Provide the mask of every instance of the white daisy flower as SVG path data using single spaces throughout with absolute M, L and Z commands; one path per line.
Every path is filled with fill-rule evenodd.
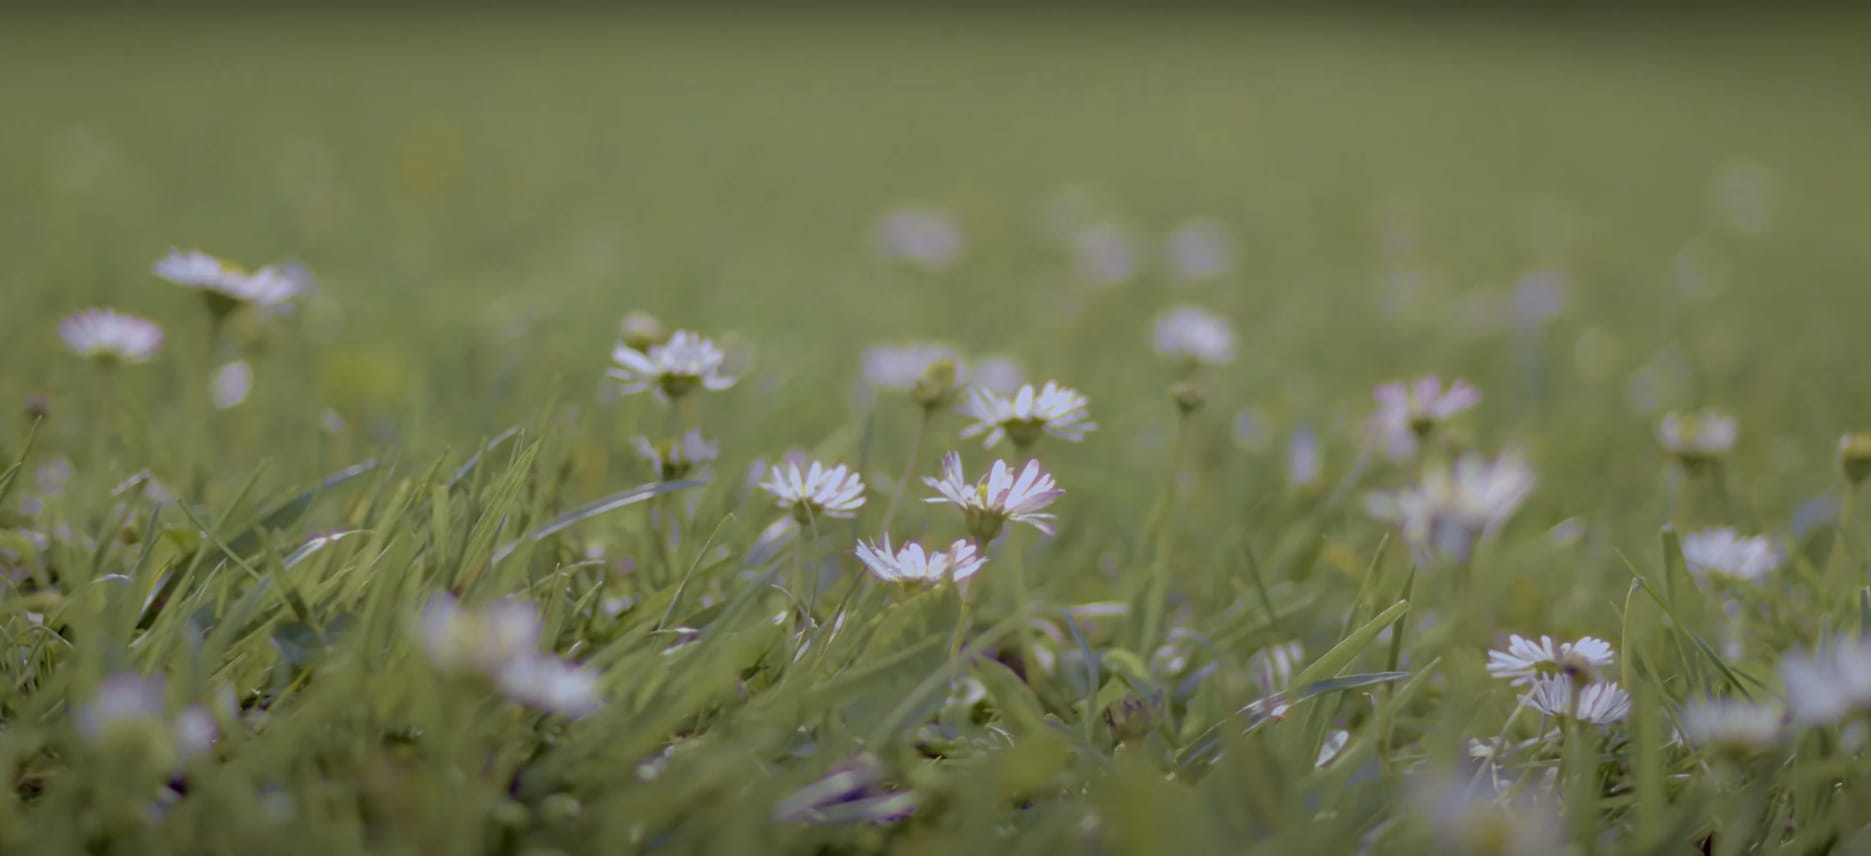
M 1480 400 L 1480 391 L 1464 380 L 1458 379 L 1445 384 L 1438 376 L 1427 375 L 1411 380 L 1399 380 L 1380 385 L 1373 392 L 1379 407 L 1372 417 L 1372 425 L 1384 444 L 1386 453 L 1394 459 L 1402 459 L 1414 454 L 1420 439 L 1455 416 L 1475 406 Z
M 242 306 L 252 306 L 264 309 L 284 309 L 305 290 L 310 279 L 276 267 L 267 267 L 252 272 L 197 250 L 183 251 L 173 249 L 152 267 L 156 275 L 172 283 L 197 290 L 203 295 L 214 315 L 220 317 Z
M 894 552 L 887 534 L 880 543 L 859 541 L 855 554 L 871 572 L 885 581 L 931 586 L 947 581 L 961 582 L 977 573 L 987 560 L 978 553 L 974 544 L 966 539 L 957 540 L 945 550 L 927 551 L 918 543 L 909 543 Z
M 1494 461 L 1474 452 L 1462 454 L 1453 464 L 1437 463 L 1425 466 L 1417 485 L 1402 490 L 1372 494 L 1367 500 L 1367 510 L 1376 517 L 1397 523 L 1407 543 L 1421 550 L 1434 550 L 1461 562 L 1467 559 L 1476 540 L 1501 526 L 1517 509 L 1531 491 L 1535 480 L 1531 468 L 1518 452 L 1507 451 Z
M 655 444 L 643 436 L 634 437 L 632 442 L 637 454 L 651 465 L 660 480 L 671 481 L 683 478 L 699 465 L 705 465 L 718 457 L 718 444 L 705 438 L 699 429 L 691 429 L 674 442 L 666 444 Z
M 620 381 L 619 390 L 629 394 L 653 388 L 661 398 L 678 399 L 699 387 L 712 391 L 725 389 L 733 385 L 735 379 L 720 373 L 726 355 L 714 342 L 692 331 L 681 330 L 674 333 L 667 342 L 650 346 L 647 353 L 620 343 L 614 349 L 611 356 L 617 365 L 608 371 L 608 375 Z
M 1516 634 L 1511 636 L 1507 650 L 1490 650 L 1487 669 L 1494 677 L 1508 680 L 1515 685 L 1531 685 L 1544 676 L 1559 674 L 1595 680 L 1600 672 L 1615 661 L 1615 653 L 1608 642 L 1588 635 L 1576 641 L 1556 644 L 1550 636 L 1542 636 L 1536 641 Z
M 1673 412 L 1665 415 L 1659 424 L 1658 433 L 1660 443 L 1669 452 L 1689 464 L 1705 463 L 1730 453 L 1738 437 L 1738 425 L 1735 419 L 1716 410 L 1708 409 L 1695 413 Z
M 1475 856 L 1482 854 L 1511 854 L 1515 856 L 1557 856 L 1567 852 L 1563 821 L 1551 802 L 1528 796 L 1530 789 L 1515 790 L 1491 778 L 1444 771 L 1412 775 L 1404 787 L 1428 824 L 1432 842 L 1426 852 Z
M 1072 441 L 1082 440 L 1084 434 L 1098 427 L 1088 418 L 1086 397 L 1077 391 L 1048 380 L 1037 392 L 1031 384 L 1024 385 L 1010 398 L 979 386 L 972 388 L 968 399 L 960 409 L 975 422 L 962 430 L 961 437 L 970 437 L 986 432 L 985 446 L 991 448 L 1004 438 L 1010 438 L 1017 448 L 1026 449 L 1044 433 Z
M 792 460 L 770 468 L 768 479 L 759 486 L 774 496 L 778 507 L 790 509 L 802 527 L 819 518 L 851 518 L 865 504 L 864 484 L 860 476 L 842 464 L 830 468 L 815 460 L 802 470 L 801 461 Z
M 944 270 L 959 262 L 966 248 L 965 236 L 957 219 L 944 209 L 925 206 L 899 208 L 883 215 L 872 228 L 871 239 L 875 251 L 884 258 L 908 262 L 928 270 Z
M 1026 523 L 1049 535 L 1055 533 L 1051 523 L 1053 515 L 1040 512 L 1063 494 L 1050 474 L 1046 473 L 1037 460 L 1029 460 L 1017 474 L 1002 460 L 996 460 L 987 474 L 977 482 L 969 482 L 964 475 L 959 453 L 950 452 L 943 459 L 941 479 L 924 477 L 923 482 L 938 491 L 942 496 L 928 498 L 925 502 L 954 504 L 964 511 L 970 533 L 983 545 L 999 534 L 1005 522 Z
M 107 365 L 144 363 L 153 358 L 165 339 L 161 328 L 152 321 L 106 308 L 84 309 L 65 318 L 58 325 L 58 334 L 75 354 Z
M 1304 660 L 1303 646 L 1297 640 L 1283 644 L 1270 646 L 1251 655 L 1247 663 L 1247 668 L 1258 688 L 1264 692 L 1274 693 L 1286 690 L 1294 673 Z
M 250 394 L 253 383 L 253 373 L 251 365 L 246 360 L 234 360 L 223 365 L 214 372 L 210 384 L 213 403 L 216 408 L 229 409 L 237 406 L 244 402 Z
M 1536 678 L 1529 693 L 1522 698 L 1525 703 L 1551 717 L 1576 717 L 1579 721 L 1597 725 L 1609 725 L 1625 718 L 1629 714 L 1630 704 L 1629 695 L 1614 682 L 1596 682 L 1585 685 L 1575 693 L 1576 680 L 1563 673 Z
M 596 671 L 564 662 L 549 655 L 518 658 L 510 662 L 495 675 L 496 682 L 504 694 L 514 701 L 544 711 L 570 717 L 584 716 L 598 710 L 602 705 L 599 690 L 599 675 Z
M 1820 650 L 1790 652 L 1782 657 L 1778 671 L 1785 685 L 1788 708 L 1793 720 L 1806 725 L 1827 725 L 1837 722 L 1854 711 L 1871 710 L 1871 637 L 1851 637 L 1841 635 Z
M 1170 309 L 1158 317 L 1155 323 L 1153 341 L 1156 352 L 1166 358 L 1200 365 L 1219 366 L 1231 363 L 1235 355 L 1236 333 L 1232 324 L 1227 318 L 1197 306 L 1181 305 Z
M 100 740 L 119 730 L 138 729 L 161 722 L 166 714 L 165 686 L 162 679 L 126 672 L 107 676 L 100 684 L 94 697 L 75 711 L 74 720 L 79 733 L 89 740 Z
M 1681 548 L 1687 568 L 1699 578 L 1713 577 L 1722 579 L 1757 582 L 1781 564 L 1782 556 L 1766 536 L 1743 537 L 1730 528 L 1718 528 L 1690 533 L 1682 537 Z
M 537 611 L 525 602 L 504 599 L 471 610 L 446 594 L 435 596 L 423 610 L 419 627 L 422 644 L 430 659 L 441 671 L 452 674 L 476 673 L 494 677 L 513 662 L 534 656 L 539 646 L 541 628 Z
M 1754 751 L 1768 748 L 1778 743 L 1784 732 L 1785 712 L 1778 703 L 1727 699 L 1712 699 L 1688 703 L 1682 710 L 1680 722 L 1683 737 L 1695 746 L 1745 751 Z

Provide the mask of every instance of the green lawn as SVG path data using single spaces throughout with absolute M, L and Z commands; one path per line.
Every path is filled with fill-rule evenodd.
M 1 769 L 0 852 L 756 852 L 1353 852 L 1506 852 L 1454 841 L 1504 817 L 1593 853 L 1686 852 L 1711 833 L 1715 852 L 1853 852 L 1865 846 L 1864 720 L 1784 731 L 1775 747 L 1742 759 L 1672 740 L 1684 704 L 1701 696 L 1783 698 L 1780 657 L 1866 622 L 1866 529 L 1837 475 L 1839 435 L 1871 428 L 1861 332 L 1871 314 L 1871 69 L 1859 17 L 1403 13 L 1031 12 L 605 14 L 571 11 L 236 12 L 203 8 L 0 13 L 0 463 L 23 462 L 0 482 Z M 907 590 L 866 578 L 854 542 L 879 536 L 919 422 L 904 394 L 857 392 L 867 347 L 927 339 L 1084 391 L 1098 428 L 1077 444 L 1047 437 L 1033 449 L 1061 486 L 1056 537 L 1011 524 L 968 589 Z M 598 673 L 602 708 L 584 717 L 541 716 L 425 658 L 418 614 L 443 589 L 475 605 L 518 594 L 544 611 L 542 647 Z M 1521 449 L 1538 484 L 1467 561 L 1440 556 L 1365 511 L 1371 492 L 1410 485 L 1448 454 Z M 1482 665 L 1512 634 L 1609 640 L 1632 711 L 1607 727 L 1538 717 Z M 634 310 L 719 341 L 738 384 L 669 405 L 604 379 L 623 316 Z M 288 318 L 211 326 L 199 298 L 150 270 L 174 246 L 255 266 L 296 259 L 319 283 Z M 165 675 L 169 707 L 214 710 L 215 746 L 182 760 L 163 729 L 105 740 L 77 723 L 107 674 Z M 1387 460 L 1366 430 L 1378 383 L 1429 373 L 1472 381 L 1483 396 L 1408 460 Z M 857 517 L 793 529 L 747 471 L 796 449 L 861 473 L 871 499 Z M 1152 319 L 1180 303 L 1220 312 L 1240 334 L 1233 361 L 1192 375 L 1206 402 L 1181 424 L 1167 388 L 1184 376 L 1152 351 Z M 153 318 L 168 336 L 152 363 L 103 371 L 64 349 L 58 320 L 93 304 Z M 1682 567 L 1669 526 L 1767 535 L 1780 559 L 1769 577 L 1725 589 Z M 958 263 L 933 270 L 878 255 L 873 228 L 905 205 L 949 211 L 966 241 Z M 1656 438 L 1664 413 L 1708 406 L 1735 416 L 1741 437 L 1713 471 L 1680 472 Z M 656 478 L 630 444 L 693 426 L 721 447 L 705 482 L 646 498 L 627 491 Z M 1177 283 L 1163 260 L 1166 235 L 1197 218 L 1221 225 L 1236 261 L 1221 275 Z M 937 547 L 969 533 L 913 479 L 887 534 Z M 944 406 L 933 414 L 912 476 L 935 476 L 940 453 L 961 450 L 971 477 L 994 460 Z M 1097 285 L 1074 256 L 1090 225 L 1128 237 L 1135 275 Z M 1471 817 L 1431 806 L 1451 775 L 1518 783 Z M 254 367 L 252 395 L 236 407 L 210 407 L 210 370 L 238 357 Z M 804 810 L 821 776 L 868 767 L 867 799 Z M 1552 317 L 1516 318 L 1530 275 L 1561 281 Z M 1293 437 L 1317 437 L 1322 475 L 1299 485 L 1289 475 Z M 1465 745 L 1497 735 L 1535 743 L 1476 768 Z M 1263 676 L 1266 649 L 1300 642 L 1292 675 Z M 1282 688 L 1294 707 L 1269 721 L 1252 705 Z M 1348 749 L 1315 771 L 1321 741 L 1343 728 Z M 162 494 L 116 488 L 145 470 Z M 970 639 L 1008 665 L 952 650 Z M 629 507 L 575 510 L 623 491 Z

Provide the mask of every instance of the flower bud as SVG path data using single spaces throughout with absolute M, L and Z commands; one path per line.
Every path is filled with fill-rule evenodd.
M 666 337 L 662 324 L 655 316 L 643 311 L 634 311 L 625 316 L 621 323 L 621 338 L 624 345 L 639 351 L 647 351 L 651 346 L 662 343 Z
M 1192 383 L 1186 382 L 1179 382 L 1172 385 L 1170 389 L 1170 395 L 1172 400 L 1183 414 L 1189 414 L 1200 408 L 1206 401 L 1206 395 L 1199 387 Z
M 929 411 L 951 404 L 957 392 L 958 369 L 954 360 L 948 357 L 941 357 L 930 362 L 921 376 L 916 380 L 911 392 L 912 399 Z
M 1841 436 L 1839 448 L 1839 465 L 1849 484 L 1856 486 L 1871 475 L 1871 433 L 1860 432 Z

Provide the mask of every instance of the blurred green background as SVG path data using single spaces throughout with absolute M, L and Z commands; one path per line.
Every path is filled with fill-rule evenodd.
M 171 329 L 168 358 L 136 375 L 152 426 L 187 434 L 193 410 L 162 407 L 203 374 L 195 301 L 147 270 L 169 246 L 196 247 L 252 264 L 301 259 L 323 287 L 261 367 L 253 405 L 220 447 L 245 465 L 266 458 L 303 477 L 392 437 L 411 453 L 459 445 L 537 416 L 547 401 L 593 402 L 619 316 L 634 308 L 738 342 L 751 370 L 719 431 L 749 454 L 817 441 L 852 420 L 847 405 L 860 349 L 880 339 L 943 338 L 980 352 L 1006 352 L 1090 392 L 1110 449 L 1160 447 L 1160 374 L 1149 352 L 1147 318 L 1169 304 L 1193 301 L 1231 314 L 1243 333 L 1242 357 L 1214 390 L 1218 426 L 1246 406 L 1278 437 L 1301 422 L 1327 433 L 1329 468 L 1344 465 L 1374 382 L 1419 370 L 1468 375 L 1487 391 L 1486 435 L 1539 447 L 1543 470 L 1593 476 L 1542 490 L 1548 502 L 1599 507 L 1608 492 L 1654 485 L 1656 409 L 1710 403 L 1739 411 L 1745 427 L 1740 469 L 1799 476 L 1756 497 L 1774 515 L 1788 511 L 1830 467 L 1829 444 L 1840 430 L 1871 424 L 1871 397 L 1858 393 L 1871 212 L 1871 73 L 1854 18 L 1418 13 L 699 13 L 679 16 L 481 10 L 267 14 L 203 9 L 8 14 L 0 35 L 0 239 L 4 402 L 39 392 L 81 408 L 87 367 L 58 351 L 55 319 L 92 302 L 152 315 Z M 1120 287 L 1085 288 L 1046 219 L 1063 191 L 1090 197 L 1136 238 L 1142 272 Z M 966 231 L 966 258 L 948 271 L 921 271 L 876 256 L 867 235 L 880 214 L 910 202 L 946 207 Z M 1156 259 L 1166 232 L 1197 215 L 1223 223 L 1239 257 L 1232 273 L 1196 288 L 1169 285 Z M 1516 281 L 1537 268 L 1565 273 L 1564 313 L 1532 332 L 1501 318 Z M 326 407 L 348 420 L 355 448 L 309 457 Z M 1157 455 L 1123 455 L 1113 483 L 1153 467 Z

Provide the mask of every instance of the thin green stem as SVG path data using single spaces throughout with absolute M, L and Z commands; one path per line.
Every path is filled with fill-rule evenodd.
M 922 407 L 908 458 L 904 470 L 888 503 L 879 528 L 881 532 L 888 533 L 902 499 L 907 492 L 920 461 L 929 425 L 932 421 L 935 410 L 929 407 Z
M 1179 415 L 1176 431 L 1170 452 L 1166 475 L 1155 521 L 1155 554 L 1146 584 L 1146 599 L 1144 619 L 1138 641 L 1140 651 L 1151 651 L 1162 626 L 1167 605 L 1171 546 L 1173 529 L 1176 483 L 1188 430 L 1189 417 L 1186 411 Z

